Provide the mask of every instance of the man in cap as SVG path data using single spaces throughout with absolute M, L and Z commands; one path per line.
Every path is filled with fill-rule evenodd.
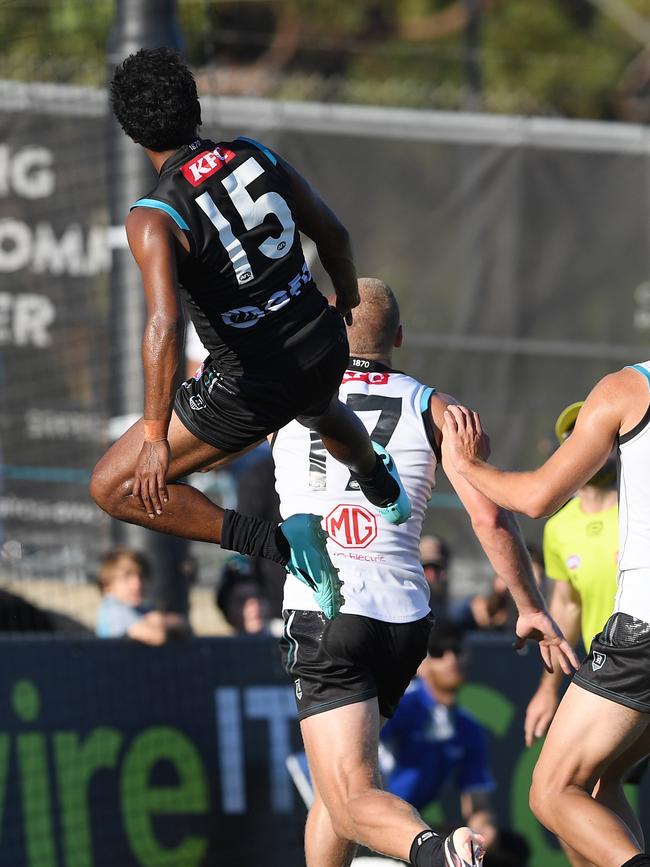
M 430 589 L 430 598 L 429 602 L 433 616 L 437 619 L 445 619 L 448 601 L 449 589 L 448 571 L 450 558 L 450 549 L 446 542 L 438 536 L 426 534 L 422 536 L 419 547 L 420 553 L 420 558 L 425 577 Z

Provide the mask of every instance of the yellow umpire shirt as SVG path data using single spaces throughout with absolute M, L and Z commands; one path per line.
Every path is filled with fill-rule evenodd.
M 544 524 L 543 547 L 545 570 L 550 579 L 569 582 L 580 597 L 581 611 L 581 631 L 585 650 L 589 651 L 593 637 L 601 631 L 605 623 L 612 613 L 617 586 L 618 528 L 618 510 L 616 504 L 605 511 L 588 514 L 582 511 L 577 497 L 570 501 Z

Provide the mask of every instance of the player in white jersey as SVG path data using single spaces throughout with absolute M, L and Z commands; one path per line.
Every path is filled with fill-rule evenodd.
M 401 478 L 412 503 L 413 517 L 400 527 L 382 524 L 356 488 L 348 472 L 329 459 L 316 433 L 292 422 L 272 439 L 277 483 L 283 515 L 303 507 L 322 515 L 329 535 L 328 552 L 340 571 L 344 604 L 338 617 L 326 621 L 309 588 L 289 574 L 285 583 L 283 654 L 286 669 L 294 682 L 301 729 L 314 785 L 314 802 L 307 821 L 305 844 L 307 867 L 347 867 L 358 843 L 421 867 L 462 867 L 481 863 L 481 838 L 464 827 L 445 840 L 435 835 L 411 806 L 379 788 L 377 753 L 381 720 L 390 716 L 424 656 L 430 629 L 429 590 L 420 562 L 418 544 L 424 513 L 434 485 L 437 466 L 441 462 L 472 520 L 474 530 L 495 570 L 507 580 L 519 608 L 518 636 L 539 639 L 543 655 L 569 670 L 572 653 L 548 615 L 534 580 L 526 548 L 512 517 L 475 491 L 447 465 L 441 430 L 444 410 L 453 399 L 392 368 L 392 350 L 403 342 L 398 305 L 390 289 L 378 279 L 359 280 L 361 303 L 348 330 L 352 357 L 338 395 L 362 418 L 374 440 L 388 447 L 399 461 Z
M 478 415 L 460 406 L 448 408 L 444 434 L 455 468 L 479 490 L 503 506 L 537 518 L 551 513 L 564 504 L 604 463 L 613 447 L 617 447 L 619 464 L 619 576 L 614 611 L 570 685 L 555 716 L 533 776 L 530 805 L 541 822 L 596 867 L 641 867 L 650 863 L 639 822 L 624 794 L 622 780 L 630 767 L 650 752 L 650 361 L 609 374 L 597 383 L 580 410 L 573 433 L 540 469 L 530 472 L 504 472 L 483 461 L 484 436 Z

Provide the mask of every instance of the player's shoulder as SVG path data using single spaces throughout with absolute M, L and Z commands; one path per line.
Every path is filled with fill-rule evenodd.
M 247 158 L 252 156 L 266 168 L 272 170 L 276 168 L 287 168 L 287 163 L 271 147 L 264 142 L 248 136 L 240 135 L 233 139 L 210 143 L 213 147 L 213 153 L 226 162 L 238 159 Z
M 611 372 L 602 377 L 594 386 L 586 398 L 584 408 L 581 412 L 581 416 L 588 415 L 607 418 L 613 416 L 617 418 L 625 415 L 630 408 L 634 409 L 638 404 L 639 400 L 645 401 L 650 387 L 650 361 L 624 367 L 616 371 Z

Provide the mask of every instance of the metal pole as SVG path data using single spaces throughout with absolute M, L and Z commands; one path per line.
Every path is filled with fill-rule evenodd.
M 143 397 L 143 374 L 141 358 L 141 344 L 145 321 L 145 303 L 139 273 L 129 251 L 123 226 L 131 204 L 155 185 L 155 173 L 142 148 L 127 138 L 111 114 L 108 132 L 108 190 L 110 214 L 112 257 L 111 284 L 110 351 L 111 425 L 116 436 L 142 415 Z M 109 81 L 117 64 L 140 48 L 171 47 L 182 51 L 183 44 L 176 20 L 176 0 L 116 0 L 114 24 L 109 38 L 107 56 Z M 168 610 L 186 612 L 188 587 L 182 564 L 187 558 L 187 541 L 120 522 L 114 522 L 113 536 L 116 543 L 139 549 L 152 561 L 155 603 Z
M 481 53 L 481 24 L 482 0 L 465 0 L 465 6 L 467 11 L 468 19 L 464 34 L 465 48 L 465 66 L 467 93 L 464 103 L 464 110 L 469 111 L 480 111 L 482 107 L 482 86 Z

